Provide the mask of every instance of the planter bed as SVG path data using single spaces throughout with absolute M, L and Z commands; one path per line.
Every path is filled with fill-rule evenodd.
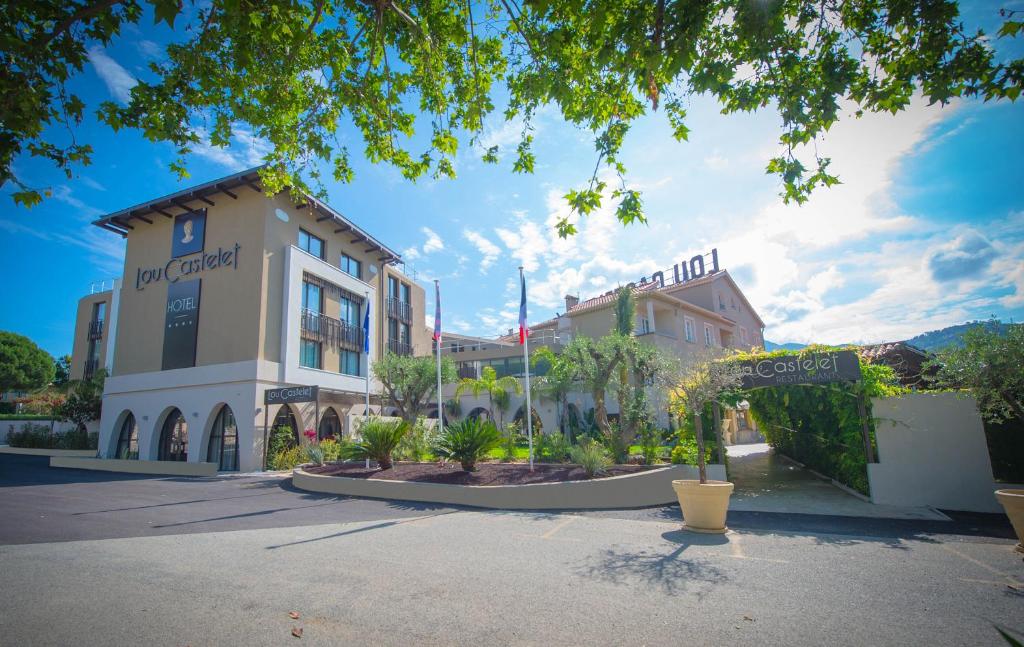
M 579 465 L 559 464 L 535 464 L 534 472 L 530 473 L 528 463 L 477 463 L 475 472 L 464 472 L 458 464 L 420 463 L 398 463 L 389 470 L 366 469 L 363 463 L 337 463 L 319 467 L 310 465 L 304 469 L 311 474 L 367 479 L 480 486 L 520 485 L 588 480 L 584 471 Z M 653 466 L 618 465 L 610 467 L 605 477 L 617 476 L 651 470 L 669 465 Z
M 297 467 L 293 472 L 293 485 L 300 490 L 336 495 L 434 503 L 509 510 L 634 508 L 674 503 L 676 498 L 671 484 L 672 480 L 696 478 L 697 468 L 688 465 L 642 466 L 616 466 L 619 475 L 585 480 L 571 480 L 583 475 L 578 466 L 545 464 L 537 465 L 531 478 L 525 464 L 478 463 L 479 472 L 467 475 L 457 466 L 443 469 L 433 464 L 421 469 L 421 464 L 404 463 L 391 470 L 368 470 L 357 464 Z M 723 465 L 708 465 L 709 478 L 724 479 L 725 471 Z M 535 480 L 509 484 L 493 481 L 502 478 L 530 478 Z M 418 474 L 422 478 L 442 480 L 395 480 L 413 478 Z M 395 479 L 386 478 L 393 471 Z

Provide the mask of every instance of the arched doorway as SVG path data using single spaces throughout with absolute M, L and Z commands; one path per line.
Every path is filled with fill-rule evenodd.
M 526 431 L 526 424 L 524 419 L 526 406 L 524 402 L 518 409 L 513 419 L 513 423 L 519 425 L 522 431 Z M 532 429 L 533 433 L 539 433 L 542 431 L 543 425 L 540 417 L 535 408 L 531 407 Z
M 168 413 L 161 430 L 158 454 L 158 461 L 174 461 L 183 462 L 187 461 L 188 441 L 188 424 L 179 409 L 175 408 Z
M 123 421 L 119 431 L 118 440 L 114 456 L 115 459 L 138 459 L 138 427 L 136 419 L 132 413 L 128 412 Z
M 291 430 L 294 443 L 299 445 L 300 439 L 300 432 L 298 422 L 293 410 L 288 404 L 284 404 L 278 411 L 272 426 L 272 431 L 275 431 L 283 427 L 287 427 Z
M 229 406 L 225 404 L 220 409 L 211 429 L 207 453 L 207 462 L 218 463 L 218 471 L 238 471 L 238 438 L 237 425 L 232 411 Z
M 326 438 L 341 438 L 341 422 L 339 417 L 333 407 L 328 407 L 321 417 L 318 429 L 318 437 L 321 441 Z
M 488 421 L 489 417 L 488 410 L 484 407 L 476 407 L 471 411 L 467 417 L 469 419 L 476 419 L 481 418 Z

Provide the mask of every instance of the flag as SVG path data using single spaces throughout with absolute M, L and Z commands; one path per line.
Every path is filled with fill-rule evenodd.
M 525 341 L 528 334 L 527 321 L 527 311 L 526 296 L 525 277 L 521 273 L 521 296 L 519 320 L 519 329 L 520 345 L 525 344 Z
M 435 313 L 435 319 L 433 336 L 433 340 L 440 343 L 441 337 L 441 306 L 439 282 L 435 281 L 436 298 Z
M 367 296 L 363 325 L 364 339 L 364 352 L 369 354 L 370 346 L 370 301 Z

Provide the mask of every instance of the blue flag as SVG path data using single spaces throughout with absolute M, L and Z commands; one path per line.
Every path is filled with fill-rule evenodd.
M 364 352 L 369 354 L 370 346 L 370 301 L 367 296 L 363 325 L 364 339 Z

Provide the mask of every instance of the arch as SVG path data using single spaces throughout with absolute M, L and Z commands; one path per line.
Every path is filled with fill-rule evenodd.
M 207 462 L 217 462 L 219 471 L 238 471 L 238 430 L 233 412 L 227 404 L 222 404 L 219 410 L 211 428 L 208 442 L 206 458 Z
M 543 425 L 540 417 L 535 407 L 531 406 L 532 430 L 534 434 L 541 432 L 543 428 Z M 524 418 L 526 406 L 524 402 L 517 410 L 512 422 L 519 425 L 522 430 L 526 429 Z
M 342 434 L 341 420 L 337 413 L 333 407 L 328 407 L 323 413 L 318 428 L 318 438 L 322 440 L 329 437 L 340 438 Z
M 188 423 L 179 409 L 173 407 L 167 414 L 161 427 L 157 452 L 157 460 L 166 461 L 186 462 L 188 453 Z
M 292 431 L 293 441 L 297 446 L 300 442 L 300 431 L 298 419 L 296 412 L 289 404 L 282 404 L 273 420 L 271 428 L 272 432 L 278 428 L 286 426 L 290 427 Z
M 467 419 L 477 419 L 482 417 L 486 420 L 490 419 L 488 411 L 485 407 L 476 407 L 471 411 L 467 417 Z
M 119 416 L 120 423 L 115 427 L 118 431 L 115 441 L 113 458 L 118 459 L 139 459 L 139 429 L 138 424 L 134 415 L 130 410 L 127 410 Z

